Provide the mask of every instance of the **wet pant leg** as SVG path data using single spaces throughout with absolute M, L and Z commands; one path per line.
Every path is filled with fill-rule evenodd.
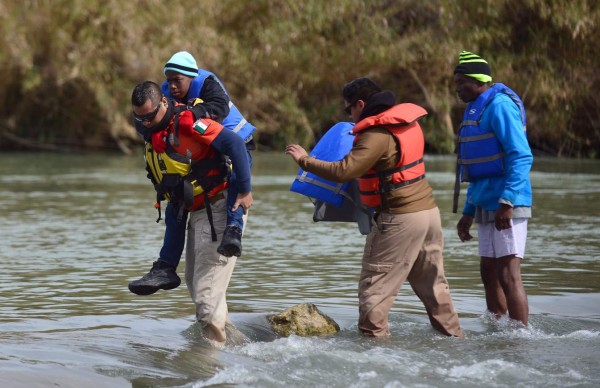
M 234 206 L 236 200 L 239 193 L 237 188 L 236 175 L 234 171 L 232 171 L 229 185 L 227 191 L 227 226 L 237 226 L 241 231 L 244 227 L 243 213 L 243 209 L 240 205 L 236 211 L 232 211 L 232 207 Z
M 170 203 L 168 203 L 165 210 L 165 231 L 163 243 L 159 256 L 159 260 L 167 263 L 176 269 L 179 263 L 185 246 L 186 224 L 188 212 L 184 210 L 181 214 L 181 219 L 178 221 L 179 211 L 179 207 Z
M 423 227 L 412 214 L 399 214 L 381 213 L 376 216 L 370 233 L 368 234 L 363 255 L 362 268 L 359 284 L 359 328 L 365 335 L 378 337 L 390 335 L 388 324 L 388 314 L 402 285 L 408 276 L 420 249 L 423 238 Z
M 192 299 L 196 307 L 196 318 L 203 326 L 204 332 L 207 338 L 221 342 L 226 341 L 225 326 L 228 321 L 228 310 L 226 300 L 226 292 L 238 257 L 224 257 L 217 252 L 219 241 L 212 241 L 210 224 L 205 209 L 190 213 L 186 253 L 186 262 L 185 281 Z M 211 205 L 215 230 L 218 235 L 223 233 L 225 227 L 227 215 L 226 208 L 226 198 Z
M 359 285 L 359 329 L 367 336 L 385 336 L 390 335 L 388 324 L 388 314 L 404 281 L 409 278 L 414 289 L 418 290 L 418 295 L 424 303 L 430 317 L 435 317 L 431 324 L 446 335 L 452 330 L 460 332 L 460 326 L 457 330 L 453 325 L 458 325 L 458 320 L 450 299 L 450 309 L 452 313 L 445 319 L 451 323 L 438 325 L 438 321 L 444 322 L 445 310 L 435 306 L 436 303 L 448 307 L 445 297 L 449 297 L 446 280 L 443 273 L 443 261 L 441 253 L 443 238 L 439 217 L 439 210 L 435 208 L 430 210 L 406 214 L 395 214 L 383 213 L 379 214 L 367 239 L 363 256 L 363 265 Z M 433 256 L 435 265 L 423 265 L 432 261 Z M 435 221 L 437 215 L 438 225 Z
M 454 307 L 444 270 L 443 251 L 444 242 L 440 216 L 438 207 L 422 213 L 428 226 L 421 250 L 409 274 L 408 279 L 415 293 L 424 304 L 431 324 L 435 329 L 448 336 L 463 337 L 457 313 Z

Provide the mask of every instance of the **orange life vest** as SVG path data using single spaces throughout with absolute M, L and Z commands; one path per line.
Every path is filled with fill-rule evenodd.
M 359 139 L 362 132 L 374 127 L 385 128 L 393 135 L 399 146 L 400 157 L 398 162 L 393 168 L 382 171 L 370 170 L 363 176 L 358 178 L 359 190 L 362 203 L 369 207 L 379 207 L 386 202 L 386 193 L 417 182 L 425 178 L 425 166 L 423 161 L 424 151 L 424 138 L 422 130 L 417 120 L 427 114 L 426 110 L 417 105 L 409 103 L 403 103 L 394 106 L 378 115 L 367 117 L 356 124 L 352 131 L 356 134 L 355 142 Z

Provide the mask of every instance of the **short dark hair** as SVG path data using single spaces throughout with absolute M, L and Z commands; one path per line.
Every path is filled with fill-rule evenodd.
M 365 77 L 361 77 L 350 82 L 345 85 L 342 92 L 342 96 L 344 100 L 351 103 L 360 100 L 367 102 L 371 96 L 382 91 L 382 88 L 376 83 L 370 79 Z
M 138 107 L 144 105 L 149 98 L 154 105 L 158 105 L 163 95 L 161 89 L 157 83 L 150 81 L 145 81 L 135 86 L 132 95 L 131 99 L 132 105 Z

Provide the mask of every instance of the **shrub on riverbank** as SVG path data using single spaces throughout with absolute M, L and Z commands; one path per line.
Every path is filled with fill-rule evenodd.
M 163 80 L 162 67 L 174 51 L 187 50 L 195 56 L 200 66 L 219 74 L 239 108 L 258 128 L 257 138 L 262 148 L 281 149 L 285 143 L 298 142 L 309 147 L 331 124 L 348 118 L 343 114 L 340 93 L 343 84 L 365 74 L 395 92 L 400 100 L 421 104 L 431 113 L 423 123 L 429 152 L 449 153 L 453 148 L 453 129 L 458 125 L 464 105 L 453 96 L 452 73 L 461 49 L 477 52 L 490 62 L 495 80 L 509 85 L 522 96 L 527 108 L 529 138 L 533 148 L 550 155 L 598 157 L 600 146 L 600 98 L 594 91 L 600 83 L 598 55 L 600 8 L 594 1 L 490 0 L 385 1 L 343 0 L 322 1 L 260 0 L 205 0 L 197 2 L 142 0 L 124 2 L 113 0 L 5 0 L 0 6 L 0 68 L 5 76 L 0 81 L 0 135 L 0 147 L 12 149 L 16 147 L 84 146 L 88 148 L 119 147 L 126 152 L 137 139 L 130 123 L 130 93 L 135 84 L 146 79 Z

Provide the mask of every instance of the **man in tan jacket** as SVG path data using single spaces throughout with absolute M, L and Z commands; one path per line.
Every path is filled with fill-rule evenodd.
M 416 120 L 428 113 L 422 108 L 413 104 L 396 104 L 395 97 L 391 92 L 383 90 L 369 78 L 360 78 L 346 84 L 342 94 L 346 104 L 346 111 L 355 123 L 353 131 L 356 135 L 353 147 L 347 156 L 339 162 L 325 162 L 310 158 L 303 148 L 295 144 L 287 145 L 286 151 L 302 169 L 329 180 L 337 182 L 343 182 L 358 178 L 362 203 L 374 210 L 373 227 L 367 238 L 364 250 L 359 286 L 359 328 L 364 335 L 378 337 L 389 336 L 388 314 L 403 283 L 407 279 L 425 307 L 431 323 L 435 329 L 448 336 L 464 337 L 454 308 L 444 271 L 442 250 L 444 242 L 439 210 L 434 200 L 431 187 L 425 177 L 425 169 L 423 161 L 424 141 L 422 130 Z

